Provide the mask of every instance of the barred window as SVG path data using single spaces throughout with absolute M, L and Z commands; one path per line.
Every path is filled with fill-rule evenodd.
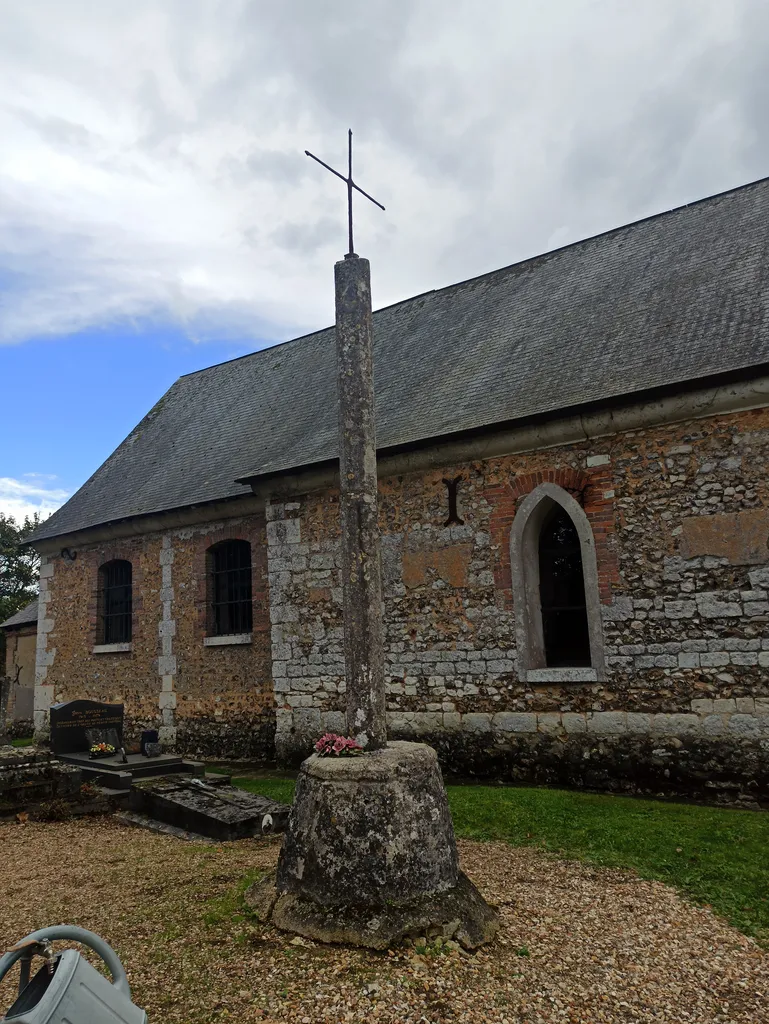
M 130 642 L 132 638 L 132 563 L 125 560 L 115 560 L 102 566 L 99 571 L 99 581 L 101 616 L 100 638 L 102 643 L 109 644 Z
M 232 540 L 219 543 L 208 550 L 209 634 L 215 636 L 250 633 L 252 629 L 252 592 L 251 547 L 248 541 Z

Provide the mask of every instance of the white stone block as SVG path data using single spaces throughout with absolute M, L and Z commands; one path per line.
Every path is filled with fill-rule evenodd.
M 499 712 L 493 716 L 493 727 L 495 732 L 512 734 L 519 733 L 535 733 L 537 730 L 537 718 L 536 714 L 530 713 L 508 712 Z
M 321 728 L 323 732 L 332 732 L 338 734 L 346 734 L 346 721 L 345 714 L 340 711 L 328 711 L 321 713 Z
M 628 733 L 643 734 L 648 734 L 652 728 L 652 715 L 647 713 L 629 712 L 627 715 L 627 729 Z
M 161 675 L 177 675 L 177 664 L 176 657 L 172 655 L 162 655 L 158 657 L 157 666 L 158 673 Z
M 175 747 L 177 738 L 177 729 L 171 725 L 162 725 L 158 731 L 158 740 L 165 749 L 171 750 Z
M 567 734 L 571 734 L 586 733 L 587 729 L 587 721 L 585 713 L 569 712 L 564 712 L 561 716 L 562 726 Z
M 591 733 L 602 735 L 610 735 L 624 733 L 627 731 L 627 712 L 609 711 L 611 712 L 594 712 L 590 714 L 587 720 L 587 731 Z
M 728 725 L 729 731 L 745 737 L 759 736 L 761 733 L 761 724 L 758 718 L 750 714 L 739 714 L 734 714 L 729 718 Z
M 492 718 L 491 714 L 485 713 L 468 713 L 463 715 L 462 720 L 462 726 L 463 730 L 471 733 L 487 733 L 491 731 L 492 725 Z
M 748 574 L 751 586 L 754 590 L 758 589 L 769 590 L 769 565 L 761 568 L 750 571 Z
M 298 544 L 301 540 L 301 530 L 300 521 L 297 517 L 292 519 L 274 520 L 267 522 L 267 537 L 268 545 L 284 544 Z
M 675 620 L 693 617 L 697 611 L 697 605 L 695 601 L 691 600 L 676 600 L 674 601 L 665 601 L 664 605 L 664 609 L 666 617 Z
M 736 710 L 736 701 L 732 698 L 719 698 L 713 700 L 713 709 L 715 714 L 725 714 L 734 713 Z
M 697 606 L 700 616 L 707 619 L 724 618 L 733 618 L 742 616 L 742 607 L 738 602 L 725 601 L 721 599 L 721 595 L 717 591 L 716 593 L 696 595 Z
M 561 730 L 561 714 L 557 712 L 546 712 L 537 714 L 537 726 L 539 732 L 547 734 L 558 734 Z
M 45 685 L 36 685 L 34 689 L 33 704 L 33 708 L 35 712 L 47 712 L 51 705 L 55 700 L 55 689 L 53 685 L 47 684 Z
M 726 722 L 727 720 L 725 716 L 715 714 L 702 718 L 700 725 L 700 731 L 703 735 L 712 736 L 717 736 L 725 734 L 727 730 Z
M 606 465 L 610 464 L 611 460 L 609 455 L 605 454 L 599 454 L 597 455 L 592 455 L 587 457 L 586 462 L 586 466 L 589 468 Z
M 158 705 L 161 710 L 168 708 L 173 709 L 177 707 L 177 694 L 172 691 L 161 691 L 158 701 Z
M 752 667 L 758 665 L 758 654 L 755 652 L 733 652 L 731 655 L 731 663 L 736 666 Z
M 696 714 L 701 715 L 708 715 L 713 713 L 713 699 L 702 698 L 700 699 L 693 699 L 690 703 L 691 711 Z
M 699 727 L 700 722 L 698 714 L 678 713 L 666 714 L 652 715 L 652 732 L 659 734 L 676 736 L 677 735 L 695 732 Z
M 730 664 L 730 654 L 727 652 L 708 652 L 700 655 L 700 663 L 702 667 L 722 667 Z
M 678 656 L 678 664 L 680 668 L 695 668 L 700 666 L 700 655 L 696 653 L 680 653 Z
M 753 715 L 755 712 L 755 700 L 751 697 L 740 697 L 735 699 L 736 709 L 736 713 Z

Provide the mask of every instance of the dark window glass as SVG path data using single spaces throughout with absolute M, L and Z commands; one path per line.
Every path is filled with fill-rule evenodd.
M 210 549 L 211 592 L 212 598 L 212 625 L 213 635 L 223 635 L 249 633 L 252 629 L 251 549 L 248 541 L 226 541 Z
M 101 568 L 102 596 L 102 624 L 103 644 L 130 642 L 132 636 L 132 567 L 130 562 L 121 560 L 109 563 Z
M 571 517 L 558 505 L 543 524 L 539 542 L 540 590 L 546 666 L 551 667 L 569 667 L 590 666 L 590 652 L 584 581 L 579 538 Z

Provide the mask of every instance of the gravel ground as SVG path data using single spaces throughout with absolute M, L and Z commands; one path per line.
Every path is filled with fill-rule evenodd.
M 273 866 L 280 846 L 277 839 L 208 846 L 123 827 L 108 818 L 55 824 L 0 825 L 3 882 L 0 891 L 0 942 L 5 948 L 36 927 L 63 922 L 78 924 L 102 934 L 114 946 L 128 971 L 136 1002 L 148 1011 L 150 1024 L 198 1024 L 229 1019 L 245 1022 L 386 1022 L 402 1024 L 580 1022 L 657 1022 L 733 1024 L 769 1022 L 769 955 L 709 911 L 688 904 L 664 884 L 641 881 L 630 874 L 561 861 L 535 849 L 516 849 L 500 843 L 459 843 L 464 867 L 489 900 L 500 906 L 503 922 L 499 938 L 477 955 L 400 949 L 383 954 L 315 945 L 251 923 L 239 915 L 233 892 L 248 872 Z M 14 992 L 8 982 L 0 986 L 0 1007 L 8 1008 Z

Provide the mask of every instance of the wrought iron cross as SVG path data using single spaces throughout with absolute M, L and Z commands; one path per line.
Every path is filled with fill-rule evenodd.
M 358 191 L 381 209 L 385 211 L 385 207 L 366 192 L 355 183 L 352 176 L 352 131 L 351 128 L 348 132 L 348 176 L 346 177 L 313 154 L 305 150 L 306 155 L 315 160 L 331 172 L 346 182 L 348 194 L 348 221 L 349 251 L 346 256 L 355 256 L 353 241 L 353 213 L 352 200 L 353 188 Z

